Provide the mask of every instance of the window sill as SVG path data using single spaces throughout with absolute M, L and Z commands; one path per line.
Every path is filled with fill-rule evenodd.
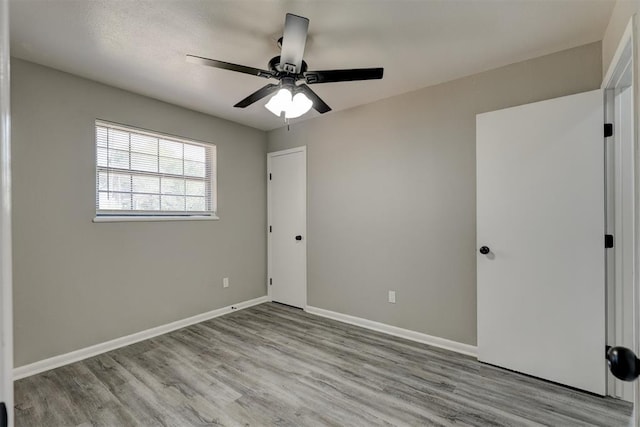
M 209 216 L 98 216 L 93 218 L 93 223 L 129 222 L 147 222 L 170 221 L 204 221 L 219 220 L 218 216 L 213 215 Z

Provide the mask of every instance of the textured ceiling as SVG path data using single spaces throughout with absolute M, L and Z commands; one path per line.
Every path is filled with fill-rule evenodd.
M 610 0 L 440 0 L 436 1 L 400 0 L 300 1 L 180 0 L 12 0 L 10 4 L 11 48 L 14 56 L 158 99 L 264 130 L 280 127 L 284 123 L 264 108 L 265 99 L 243 110 L 232 108 L 233 104 L 267 83 L 265 79 L 187 63 L 184 55 L 188 53 L 265 69 L 270 58 L 279 54 L 276 41 L 281 35 L 285 14 L 289 12 L 308 17 L 310 21 L 305 57 L 310 69 L 356 68 L 381 66 L 385 68 L 384 80 L 316 85 L 312 88 L 336 111 L 348 108 L 482 71 L 602 39 L 614 2 Z M 313 111 L 298 120 L 315 117 L 319 114 Z

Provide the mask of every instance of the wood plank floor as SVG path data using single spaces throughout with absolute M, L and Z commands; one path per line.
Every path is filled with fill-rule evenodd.
M 372 426 L 383 425 L 410 426 L 427 425 L 518 426 L 545 425 L 556 426 L 593 425 L 613 427 L 629 425 L 632 405 L 608 398 L 602 398 L 483 364 L 470 357 L 310 315 L 303 311 L 272 303 L 266 303 L 15 382 L 16 426 L 186 426 L 214 425 L 237 426 Z

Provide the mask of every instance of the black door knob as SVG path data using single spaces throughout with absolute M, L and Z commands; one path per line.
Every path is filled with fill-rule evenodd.
M 486 246 L 482 246 L 479 250 L 480 253 L 484 255 L 488 254 L 490 252 L 490 248 Z
M 606 357 L 611 373 L 617 378 L 624 381 L 634 381 L 640 374 L 640 361 L 632 350 L 622 347 L 614 347 L 607 350 Z
M 296 237 L 295 235 L 295 240 L 299 241 L 302 240 L 302 236 L 301 235 L 297 235 Z
M 7 427 L 8 425 L 8 415 L 5 402 L 0 402 L 0 427 Z

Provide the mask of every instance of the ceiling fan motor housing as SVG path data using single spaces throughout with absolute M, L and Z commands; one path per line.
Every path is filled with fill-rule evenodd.
M 307 63 L 303 60 L 301 64 L 301 68 L 300 73 L 295 74 L 295 67 L 290 64 L 280 64 L 281 58 L 280 56 L 275 56 L 269 61 L 268 66 L 269 70 L 278 73 L 283 73 L 296 75 L 299 77 L 295 80 L 302 78 L 302 76 L 307 70 Z

